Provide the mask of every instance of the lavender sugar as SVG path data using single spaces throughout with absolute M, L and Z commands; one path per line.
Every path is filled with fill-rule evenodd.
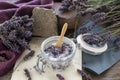
M 51 57 L 55 58 L 59 57 L 60 58 L 65 57 L 71 54 L 73 50 L 71 46 L 69 45 L 71 44 L 64 43 L 63 42 L 61 47 L 55 47 L 55 45 L 53 44 L 49 46 L 46 48 L 45 47 L 45 51 L 44 49 L 45 53 Z

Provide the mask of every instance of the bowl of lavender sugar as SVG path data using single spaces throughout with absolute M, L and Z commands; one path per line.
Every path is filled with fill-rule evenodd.
M 73 58 L 75 54 L 76 48 L 76 46 L 74 42 L 70 39 L 66 37 L 63 37 L 62 44 L 62 46 L 60 47 L 56 47 L 55 45 L 59 38 L 59 36 L 54 36 L 50 37 L 43 41 L 41 45 L 41 55 L 42 59 L 45 59 L 41 61 L 45 61 L 47 66 L 48 67 L 54 70 L 60 71 L 64 70 L 70 65 Z

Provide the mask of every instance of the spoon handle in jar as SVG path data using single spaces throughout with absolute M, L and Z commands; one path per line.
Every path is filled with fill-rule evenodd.
M 68 25 L 66 22 L 63 26 L 60 37 L 59 38 L 55 46 L 57 47 L 61 47 L 62 45 L 62 40 L 64 36 L 64 35 L 66 32 Z

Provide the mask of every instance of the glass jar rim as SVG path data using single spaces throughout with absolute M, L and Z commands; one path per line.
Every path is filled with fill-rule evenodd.
M 77 41 L 79 45 L 80 43 L 81 48 L 82 48 L 89 51 L 97 54 L 98 52 L 98 54 L 103 52 L 107 50 L 108 46 L 106 42 L 103 46 L 99 47 L 93 47 L 85 42 L 83 39 L 83 36 L 88 35 L 90 35 L 90 33 L 85 33 L 87 34 L 81 34 L 77 36 Z
M 74 56 L 76 50 L 76 46 L 74 42 L 70 39 L 66 37 L 63 37 L 63 41 L 67 40 L 65 41 L 69 44 L 70 44 L 73 49 L 72 53 L 69 55 L 65 57 L 59 58 L 60 57 L 54 58 L 50 58 L 50 60 L 59 62 L 60 61 L 64 61 Z M 40 54 L 43 54 L 43 55 L 47 57 L 45 58 L 49 58 L 47 54 L 44 54 L 43 53 L 45 53 L 44 50 L 45 45 L 48 43 L 50 43 L 50 41 L 57 41 L 59 37 L 60 36 L 53 36 L 51 37 L 50 37 L 46 39 L 45 39 L 42 43 L 40 48 L 42 49 L 40 49 L 42 53 Z

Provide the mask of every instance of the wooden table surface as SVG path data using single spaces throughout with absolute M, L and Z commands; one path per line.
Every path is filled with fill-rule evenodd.
M 86 72 L 89 74 L 90 74 L 93 80 L 120 80 L 120 61 L 118 62 L 109 69 L 100 75 L 98 75 L 94 74 L 89 71 Z M 0 80 L 10 80 L 12 73 L 12 69 L 10 72 L 5 75 L 1 77 L 0 76 Z
M 120 61 L 118 62 L 114 65 L 108 70 L 103 73 L 100 75 L 96 75 L 88 71 L 86 72 L 90 74 L 93 80 L 120 80 Z M 12 73 L 12 69 L 9 73 L 1 77 L 0 76 L 0 80 L 10 80 Z
M 97 75 L 87 71 L 91 76 L 93 79 L 94 80 L 120 80 L 120 61 L 118 62 L 106 71 L 101 74 L 102 75 Z

